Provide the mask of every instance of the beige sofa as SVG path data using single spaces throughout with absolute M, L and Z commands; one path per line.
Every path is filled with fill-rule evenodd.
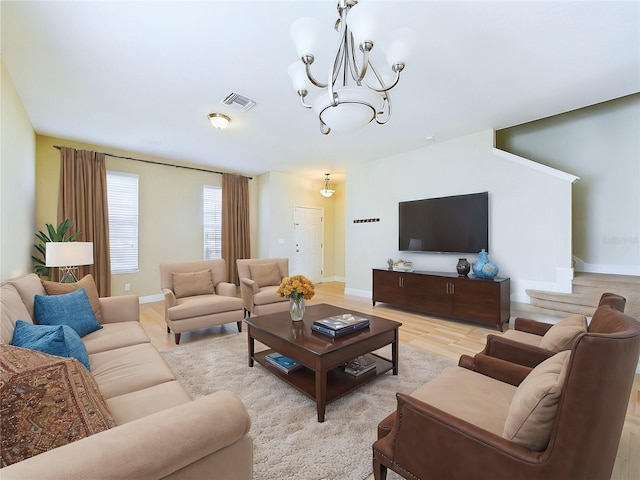
M 56 478 L 77 479 L 95 478 L 124 479 L 152 479 L 165 478 L 178 479 L 219 478 L 250 479 L 252 475 L 252 440 L 249 435 L 250 421 L 246 408 L 232 392 L 220 391 L 193 401 L 150 341 L 140 324 L 138 298 L 134 296 L 99 298 L 103 328 L 81 338 L 88 351 L 92 376 L 115 422 L 116 426 L 1 468 L 0 476 L 3 480 Z M 41 281 L 34 273 L 1 284 L 1 322 L 0 337 L 3 344 L 11 343 L 15 324 L 18 319 L 33 323 L 34 295 L 46 295 Z

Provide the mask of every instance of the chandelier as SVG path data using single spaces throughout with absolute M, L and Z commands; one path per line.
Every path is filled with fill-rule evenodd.
M 385 124 L 391 116 L 391 101 L 388 92 L 397 85 L 410 51 L 416 40 L 415 32 L 408 28 L 398 28 L 382 35 L 375 23 L 382 20 L 367 13 L 374 8 L 365 2 L 360 3 L 356 0 L 339 0 L 337 7 L 339 15 L 335 28 L 339 35 L 338 47 L 325 84 L 317 80 L 311 71 L 318 49 L 322 26 L 317 19 L 306 17 L 298 19 L 291 25 L 290 33 L 301 61 L 292 63 L 287 70 L 304 107 L 314 110 L 319 118 L 321 132 L 326 135 L 332 131 L 339 132 L 355 131 L 374 120 L 379 124 Z M 388 68 L 382 71 L 375 68 L 371 58 L 375 34 L 381 35 L 380 48 L 385 55 Z M 320 94 L 311 104 L 305 101 L 312 86 L 322 90 Z
M 324 184 L 323 188 L 319 191 L 322 196 L 327 198 L 332 196 L 335 192 L 335 187 L 330 182 L 329 176 L 330 174 L 329 173 L 325 173 L 325 177 Z

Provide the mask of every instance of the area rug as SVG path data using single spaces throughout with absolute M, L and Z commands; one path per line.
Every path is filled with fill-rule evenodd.
M 254 446 L 254 480 L 363 480 L 372 474 L 372 444 L 376 439 L 378 423 L 396 408 L 395 392 L 410 393 L 427 381 L 454 365 L 452 361 L 436 355 L 420 351 L 401 344 L 399 350 L 399 376 L 393 376 L 390 372 L 328 405 L 324 423 L 318 423 L 315 402 L 281 380 L 256 363 L 253 368 L 248 367 L 247 336 L 245 332 L 196 342 L 161 353 L 186 389 L 195 398 L 220 390 L 229 390 L 235 393 L 247 407 L 252 423 L 250 432 Z M 390 359 L 390 346 L 378 351 Z M 267 348 L 257 343 L 256 351 Z

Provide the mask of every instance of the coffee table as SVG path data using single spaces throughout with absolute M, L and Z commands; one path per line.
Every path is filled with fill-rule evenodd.
M 394 376 L 398 374 L 398 329 L 402 324 L 398 322 L 326 304 L 318 304 L 306 308 L 304 319 L 299 322 L 292 322 L 289 312 L 284 312 L 248 318 L 244 320 L 248 327 L 248 345 L 249 367 L 253 367 L 255 360 L 272 373 L 316 401 L 318 422 L 324 422 L 325 418 L 326 405 L 391 370 Z M 336 339 L 311 330 L 312 321 L 344 313 L 348 313 L 369 319 L 369 327 Z M 361 355 L 368 354 L 390 343 L 392 352 L 391 360 L 376 354 L 376 368 L 356 377 L 350 375 L 336 368 Z M 304 367 L 288 373 L 282 372 L 265 360 L 265 355 L 276 351 L 297 361 Z M 255 340 L 270 348 L 259 352 L 255 352 Z

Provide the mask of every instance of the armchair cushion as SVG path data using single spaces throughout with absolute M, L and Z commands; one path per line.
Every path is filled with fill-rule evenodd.
M 508 410 L 503 433 L 503 437 L 532 450 L 542 451 L 547 447 L 556 413 L 570 358 L 570 351 L 563 351 L 544 361 L 534 368 L 518 387 L 514 395 Z
M 279 285 L 281 281 L 281 275 L 278 266 L 275 262 L 270 263 L 261 263 L 249 264 L 249 270 L 251 275 L 251 279 L 255 281 L 260 288 L 267 286 Z
M 57 356 L 71 358 L 75 358 L 79 361 L 90 371 L 90 367 L 88 353 L 86 348 L 76 331 L 65 325 L 57 325 L 53 326 L 45 325 L 36 325 L 19 320 L 17 320 L 11 345 L 15 346 L 35 350 Z
M 210 269 L 200 271 L 184 273 L 176 272 L 172 272 L 173 284 L 173 289 L 176 298 L 191 297 L 191 296 L 215 294 L 212 273 Z
M 587 323 L 585 315 L 574 315 L 564 319 L 550 328 L 544 335 L 540 341 L 539 347 L 550 351 L 557 352 L 570 349 L 577 336 L 587 331 Z
M 101 324 L 103 323 L 102 318 L 101 307 L 99 299 L 99 294 L 93 277 L 91 274 L 87 274 L 76 283 L 62 283 L 43 280 L 42 283 L 47 294 L 48 295 L 58 295 L 72 292 L 81 288 L 84 288 L 97 321 Z
M 82 337 L 103 327 L 99 324 L 91 307 L 88 297 L 83 287 L 72 292 L 64 294 L 50 296 L 36 295 L 34 301 L 34 310 L 37 323 L 43 325 L 67 325 L 74 329 Z
M 2 442 L 2 467 L 6 466 L 117 426 L 94 380 L 87 370 L 74 359 L 62 358 L 31 350 L 7 345 L 0 345 L 3 360 L 0 364 L 0 370 L 3 380 L 1 387 L 3 406 L 1 418 Z

